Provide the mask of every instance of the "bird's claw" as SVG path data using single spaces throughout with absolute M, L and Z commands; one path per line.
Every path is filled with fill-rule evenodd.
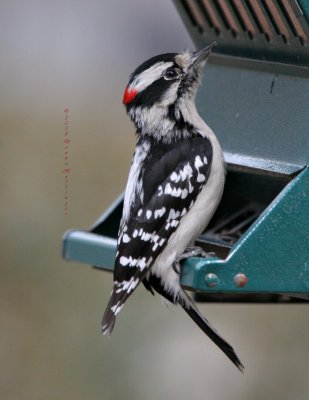
M 179 261 L 177 260 L 175 260 L 172 266 L 172 267 L 176 274 L 180 275 L 181 271 L 181 266 Z
M 180 275 L 181 271 L 181 267 L 180 262 L 188 258 L 193 257 L 212 258 L 217 256 L 214 252 L 205 252 L 201 247 L 197 246 L 193 246 L 191 247 L 187 247 L 184 252 L 177 257 L 172 266 L 174 271 L 179 275 Z

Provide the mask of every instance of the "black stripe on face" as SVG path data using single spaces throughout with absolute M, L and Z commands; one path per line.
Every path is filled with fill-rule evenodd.
M 163 95 L 169 88 L 172 83 L 176 81 L 172 80 L 167 80 L 162 77 L 158 79 L 136 95 L 136 96 L 127 106 L 127 111 L 129 111 L 132 106 L 140 106 L 151 107 L 154 103 L 159 102 Z M 153 57 L 142 64 L 134 71 L 130 77 L 129 81 L 128 86 L 136 79 L 136 77 L 156 64 L 161 63 L 173 63 L 173 67 L 180 68 L 175 62 L 175 57 L 178 53 L 166 53 Z
M 134 99 L 129 105 L 148 107 L 152 107 L 156 102 L 158 104 L 168 90 L 171 85 L 175 83 L 175 80 L 166 80 L 163 77 L 153 82 L 150 86 L 138 93 Z

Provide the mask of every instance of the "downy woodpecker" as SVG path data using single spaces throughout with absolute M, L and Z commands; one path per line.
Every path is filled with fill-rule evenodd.
M 225 168 L 220 144 L 212 131 L 199 115 L 195 105 L 195 96 L 202 77 L 202 70 L 215 43 L 196 52 L 170 53 L 154 57 L 145 62 L 134 71 L 124 92 L 123 102 L 136 128 L 137 141 L 126 188 L 115 263 L 113 290 L 102 321 L 102 332 L 110 335 L 113 329 L 116 317 L 127 299 L 141 282 L 153 295 L 155 291 L 173 304 L 180 304 L 197 325 L 213 340 L 240 370 L 244 368 L 233 349 L 217 332 L 201 314 L 192 300 L 181 287 L 179 272 L 175 267 L 188 248 L 205 228 L 212 217 L 221 199 L 225 178 Z

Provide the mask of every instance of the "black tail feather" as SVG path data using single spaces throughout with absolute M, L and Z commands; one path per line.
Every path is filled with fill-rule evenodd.
M 105 336 L 106 333 L 109 337 L 112 332 L 115 324 L 116 318 L 115 309 L 113 308 L 117 303 L 114 292 L 113 292 L 106 308 L 102 319 L 101 326 L 102 332 Z
M 115 316 L 112 312 L 108 310 L 104 315 L 102 320 L 101 325 L 102 332 L 105 336 L 106 333 L 109 337 L 111 334 L 115 324 L 115 320 L 116 320 Z
M 192 301 L 188 295 L 189 305 L 186 301 L 187 304 L 180 302 L 180 304 L 186 312 L 191 318 L 203 331 L 207 335 L 226 355 L 241 372 L 244 372 L 244 367 L 233 349 L 230 344 L 226 342 L 226 340 L 222 338 L 206 319 L 201 314 L 195 306 Z

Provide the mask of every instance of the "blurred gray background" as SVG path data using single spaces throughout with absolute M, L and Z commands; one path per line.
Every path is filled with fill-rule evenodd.
M 247 369 L 243 376 L 179 309 L 165 309 L 141 287 L 130 300 L 119 318 L 114 334 L 109 340 L 101 335 L 99 325 L 111 288 L 112 276 L 81 264 L 64 262 L 61 258 L 61 236 L 68 228 L 87 228 L 124 188 L 134 144 L 134 131 L 121 103 L 123 91 L 130 73 L 144 60 L 161 52 L 185 50 L 193 45 L 172 3 L 164 0 L 90 1 L 30 1 L 3 0 L 0 6 L 0 33 L 1 61 L 0 65 L 1 109 L 0 161 L 1 203 L 0 350 L 1 363 L 0 384 L 0 398 L 8 400 L 105 399 L 197 399 L 308 399 L 309 384 L 308 363 L 308 310 L 307 306 L 233 305 L 200 305 L 202 311 L 234 346 Z M 69 107 L 69 146 L 68 215 L 64 216 L 64 107 Z

